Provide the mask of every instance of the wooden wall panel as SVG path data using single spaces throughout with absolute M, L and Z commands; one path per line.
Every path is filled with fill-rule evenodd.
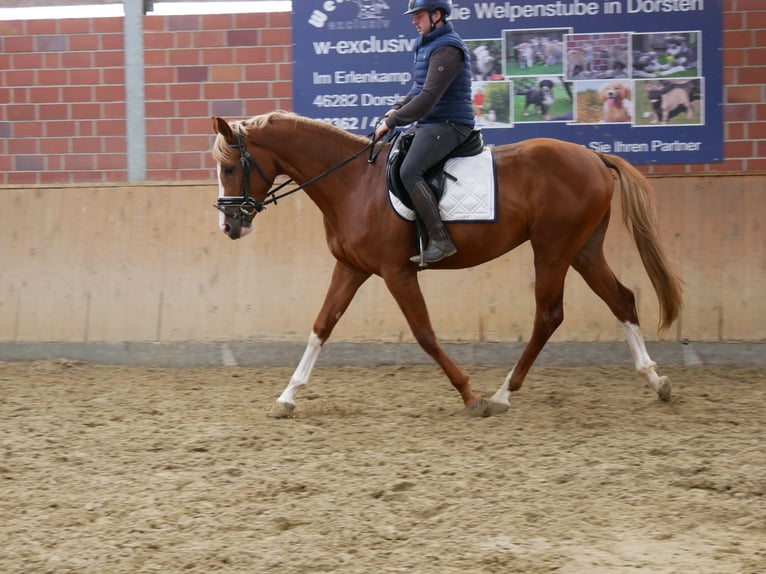
M 334 263 L 326 248 L 320 213 L 305 195 L 295 194 L 257 216 L 253 234 L 234 242 L 219 232 L 213 183 L 89 187 L 67 186 L 30 189 L 0 188 L 0 210 L 4 222 L 0 232 L 0 341 L 164 341 L 257 339 L 279 341 L 306 341 L 324 295 Z M 676 258 L 685 282 L 685 306 L 680 321 L 660 337 L 666 339 L 759 341 L 766 339 L 766 236 L 762 219 L 766 209 L 766 176 L 704 177 L 656 177 L 663 237 Z M 442 341 L 525 341 L 530 335 L 534 312 L 532 255 L 527 244 L 504 257 L 479 268 L 449 272 L 423 272 L 421 280 L 435 330 Z M 379 278 L 373 277 L 363 286 L 332 338 L 343 341 L 413 341 L 405 321 Z M 564 323 L 554 336 L 555 341 L 622 341 L 622 327 L 574 271 L 567 278 Z M 619 279 L 635 292 L 644 333 L 649 340 L 657 338 L 658 307 L 651 286 L 620 218 L 619 205 L 615 201 L 606 255 Z

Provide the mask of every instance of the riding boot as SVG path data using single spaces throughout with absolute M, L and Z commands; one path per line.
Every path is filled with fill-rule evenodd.
M 436 199 L 428 184 L 424 181 L 418 181 L 410 193 L 416 212 L 423 222 L 426 228 L 429 240 L 426 248 L 422 255 L 422 260 L 426 263 L 433 263 L 456 253 L 457 249 L 450 237 L 441 219 Z M 409 259 L 414 262 L 421 262 L 421 255 L 416 255 Z

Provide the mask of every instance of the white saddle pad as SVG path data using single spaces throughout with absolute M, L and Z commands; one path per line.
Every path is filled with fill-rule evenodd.
M 495 221 L 496 189 L 493 155 L 491 147 L 485 146 L 484 150 L 478 155 L 468 157 L 450 158 L 445 165 L 445 171 L 453 177 L 445 177 L 445 190 L 439 205 L 442 220 L 456 222 Z M 389 200 L 394 210 L 403 218 L 411 221 L 415 221 L 415 212 L 402 203 L 402 201 L 389 191 Z

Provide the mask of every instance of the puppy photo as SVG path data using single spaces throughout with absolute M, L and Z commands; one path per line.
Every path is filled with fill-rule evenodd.
M 607 49 L 608 59 L 607 70 L 611 73 L 611 77 L 617 77 L 618 73 L 624 77 L 626 71 L 628 67 L 628 49 L 627 44 L 616 44 L 608 47 Z
M 657 52 L 650 50 L 649 51 L 633 50 L 632 54 L 633 64 L 633 76 L 647 78 L 654 77 L 661 67 Z
M 614 81 L 603 84 L 598 90 L 598 94 L 603 104 L 603 116 L 601 121 L 610 123 L 619 122 L 631 122 L 633 117 L 633 104 L 631 98 L 632 93 L 630 88 L 627 83 L 618 81 Z
M 516 45 L 517 58 L 520 68 L 523 69 L 531 68 L 534 64 L 534 48 L 532 44 L 528 42 L 524 42 Z
M 651 111 L 647 114 L 652 117 L 651 124 L 667 124 L 669 120 L 684 113 L 687 120 L 680 123 L 689 123 L 694 122 L 695 111 L 693 102 L 700 99 L 700 80 L 694 80 L 677 82 L 664 80 L 660 81 L 645 81 L 645 88 Z
M 586 77 L 593 69 L 594 56 L 593 51 L 593 46 L 589 44 L 584 44 L 578 47 L 569 49 L 566 55 L 567 59 L 566 64 L 567 73 L 566 75 L 567 79 L 574 79 L 578 77 Z
M 506 80 L 492 80 L 484 82 L 473 81 L 471 85 L 472 105 L 477 129 L 506 128 L 513 124 L 514 99 L 516 95 L 512 90 L 513 82 Z
M 491 78 L 495 64 L 496 59 L 485 44 L 481 44 L 473 49 L 471 55 L 471 64 L 473 76 L 473 79 L 479 81 L 486 81 Z
M 563 45 L 561 41 L 557 39 L 550 40 L 545 37 L 542 41 L 542 48 L 544 56 L 544 66 L 554 66 L 562 63 L 563 57 Z
M 574 80 L 621 79 L 629 77 L 630 67 L 630 35 L 626 33 L 617 33 L 601 34 L 564 34 L 566 65 L 565 63 L 566 80 Z
M 665 53 L 667 57 L 669 66 L 668 70 L 672 70 L 675 72 L 685 71 L 697 67 L 697 56 L 696 49 L 692 49 L 686 36 L 682 34 L 674 34 L 667 37 L 665 43 Z
M 549 79 L 544 79 L 539 82 L 538 87 L 527 90 L 523 115 L 528 116 L 530 115 L 528 110 L 530 106 L 539 112 L 544 120 L 549 120 L 549 110 L 552 105 L 554 100 L 553 93 L 553 82 Z
M 565 50 L 563 38 L 569 28 L 545 28 L 541 29 L 502 30 L 501 47 L 497 53 L 502 56 L 502 72 L 505 77 L 521 75 L 527 77 L 533 77 L 537 75 L 561 75 L 564 71 L 564 62 Z
M 666 33 L 634 34 L 632 38 L 632 75 L 636 78 L 670 77 L 675 76 L 691 77 L 695 76 L 699 65 L 699 46 L 697 32 L 675 32 Z

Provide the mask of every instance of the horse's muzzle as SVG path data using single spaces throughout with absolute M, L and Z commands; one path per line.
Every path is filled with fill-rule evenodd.
M 235 240 L 245 236 L 252 231 L 252 227 L 248 221 L 244 223 L 239 219 L 226 218 L 228 219 L 220 226 L 221 231 L 231 239 Z

